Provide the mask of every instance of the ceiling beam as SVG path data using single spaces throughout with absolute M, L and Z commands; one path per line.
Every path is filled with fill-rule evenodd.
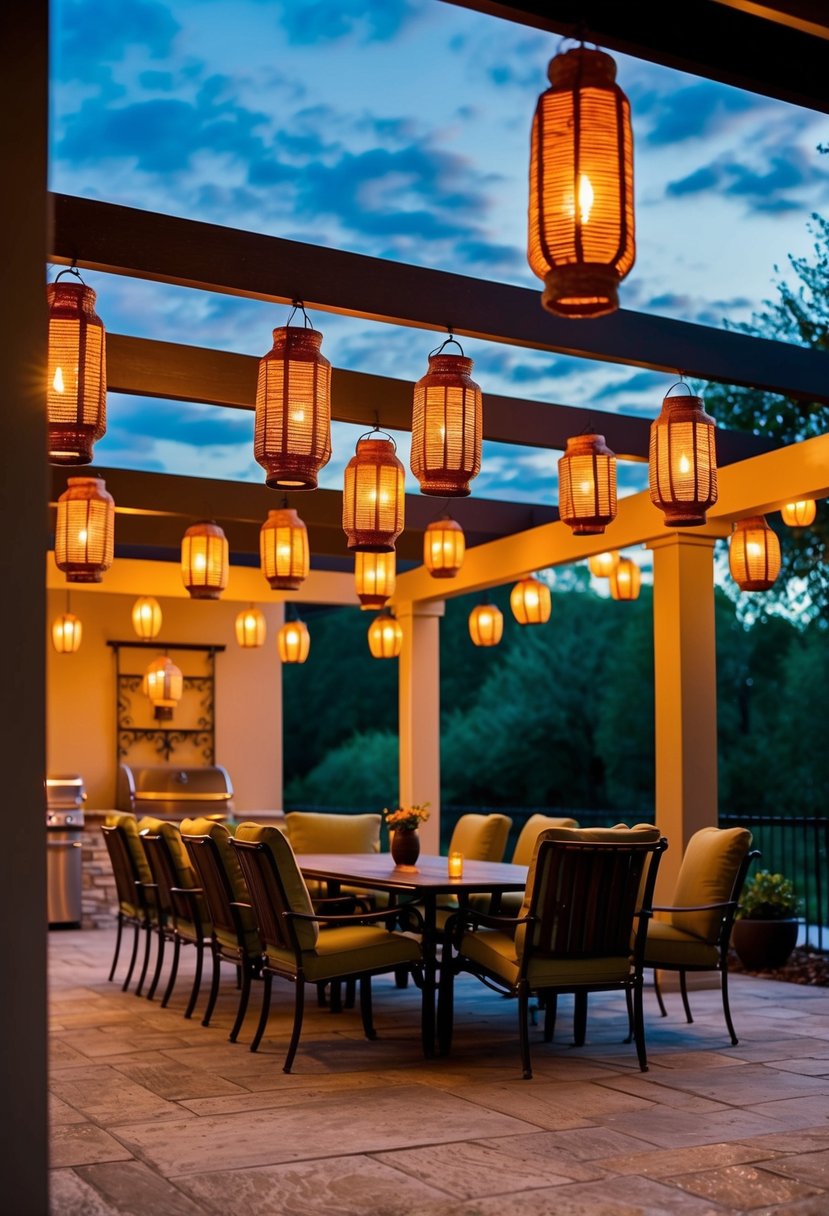
M 286 304 L 300 298 L 313 309 L 444 331 L 450 328 L 459 335 L 617 363 L 769 390 L 809 401 L 829 403 L 829 353 L 661 317 L 624 311 L 587 321 L 557 318 L 542 309 L 537 291 L 409 265 L 66 195 L 51 195 L 54 220 L 50 258 L 57 263 L 71 263 L 94 270 Z

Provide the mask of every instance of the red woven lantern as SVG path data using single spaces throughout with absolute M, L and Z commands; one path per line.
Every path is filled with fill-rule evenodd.
M 482 400 L 480 387 L 470 378 L 474 361 L 464 356 L 460 344 L 451 338 L 429 356 L 429 371 L 415 384 L 410 467 L 424 494 L 445 497 L 462 497 L 470 494 L 469 482 L 481 471 Z M 445 347 L 450 343 L 457 345 L 461 355 L 446 354 Z
M 331 364 L 321 353 L 322 334 L 309 327 L 289 326 L 273 330 L 274 347 L 260 360 L 256 402 L 254 450 L 255 460 L 267 471 L 266 484 L 273 488 L 316 489 L 319 471 L 331 457 L 330 418 L 330 390 Z
M 428 525 L 424 533 L 424 563 L 430 574 L 436 578 L 454 578 L 462 567 L 465 555 L 465 535 L 460 524 L 446 515 Z
M 498 645 L 502 639 L 503 631 L 503 615 L 498 607 L 491 603 L 477 605 L 470 614 L 468 624 L 471 639 L 476 646 L 487 647 Z
M 631 559 L 621 558 L 615 570 L 609 577 L 609 587 L 611 596 L 614 600 L 625 601 L 632 601 L 638 598 L 641 585 L 641 570 Z
M 649 485 L 651 501 L 665 514 L 666 527 L 698 526 L 706 523 L 706 511 L 718 501 L 715 421 L 704 411 L 702 398 L 691 395 L 686 396 L 665 396 L 659 417 L 651 424 L 649 454 Z
M 101 583 L 103 574 L 112 564 L 114 553 L 114 500 L 106 490 L 104 479 L 95 477 L 69 477 L 67 489 L 58 499 L 55 535 L 55 559 L 57 568 L 65 572 L 68 583 Z
M 510 606 L 516 620 L 521 626 L 543 624 L 550 620 L 551 612 L 551 594 L 549 586 L 537 578 L 528 577 L 519 581 L 512 589 L 510 596 Z
M 48 319 L 48 361 L 47 384 L 48 446 L 50 463 L 61 465 L 83 465 L 91 463 L 93 444 L 106 432 L 106 383 L 105 328 L 95 312 L 96 293 L 82 282 L 60 282 L 61 274 L 77 274 L 76 270 L 62 272 L 54 283 L 47 285 Z
M 393 593 L 396 585 L 396 553 L 393 551 L 382 553 L 356 552 L 355 557 L 355 588 L 362 609 L 376 611 L 382 608 Z
M 559 512 L 561 520 L 570 527 L 575 535 L 600 535 L 614 519 L 617 511 L 616 456 L 606 445 L 604 436 L 597 434 L 583 434 L 568 439 L 565 453 L 558 462 L 559 480 Z
M 729 566 L 732 576 L 742 590 L 752 592 L 765 591 L 773 585 L 780 571 L 781 559 L 780 543 L 776 534 L 768 525 L 763 516 L 747 517 L 736 523 L 729 544 Z
M 262 572 L 273 590 L 297 590 L 308 575 L 310 567 L 310 555 L 307 528 L 294 509 L 284 508 L 270 511 L 260 530 L 260 563 Z
M 214 521 L 202 521 L 187 529 L 182 540 L 181 565 L 183 583 L 192 599 L 218 599 L 227 585 L 229 560 L 228 543 L 223 530 Z
M 618 308 L 618 284 L 634 264 L 633 144 L 629 102 L 615 81 L 616 65 L 608 54 L 582 46 L 553 57 L 547 71 L 552 86 L 540 96 L 532 125 L 530 174 L 528 259 L 533 272 L 545 283 L 541 304 L 552 313 L 567 317 L 601 316 Z
M 373 621 L 368 631 L 368 644 L 372 656 L 378 659 L 389 659 L 398 657 L 401 652 L 404 638 L 402 626 L 394 617 L 388 614 L 382 614 Z
M 781 509 L 781 516 L 785 524 L 791 527 L 804 527 L 810 525 L 816 517 L 816 501 L 811 499 L 805 499 L 785 504 Z
M 343 529 L 348 539 L 348 549 L 369 552 L 387 552 L 393 550 L 397 538 L 403 530 L 405 502 L 404 489 L 404 467 L 396 455 L 396 444 L 390 436 L 380 437 L 376 430 L 369 435 L 362 436 L 358 441 L 355 455 L 348 463 L 345 470 L 343 505 Z

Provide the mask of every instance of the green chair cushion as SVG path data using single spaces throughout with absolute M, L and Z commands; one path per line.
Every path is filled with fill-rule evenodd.
M 316 950 L 304 950 L 302 954 L 302 967 L 306 979 L 311 982 L 323 982 L 334 978 L 365 973 L 369 971 L 391 969 L 398 966 L 421 961 L 420 945 L 414 938 L 376 926 L 361 926 L 357 925 L 330 929 L 319 935 Z M 267 947 L 266 954 L 269 963 L 279 969 L 290 973 L 296 968 L 293 953 Z
M 233 834 L 225 824 L 203 817 L 182 819 L 180 827 L 182 836 L 210 836 L 217 845 L 220 861 L 228 878 L 235 902 L 250 905 L 250 898 L 237 856 L 229 842 Z M 238 908 L 242 927 L 245 953 L 251 956 L 258 956 L 261 952 L 261 942 L 251 907 Z M 238 948 L 237 937 L 218 926 L 213 926 L 216 939 L 225 950 L 233 951 Z
M 239 825 L 236 835 L 237 840 L 264 844 L 272 854 L 283 884 L 287 901 L 292 911 L 312 915 L 314 910 L 309 892 L 302 874 L 297 865 L 292 846 L 286 835 L 276 827 L 248 822 Z M 303 950 L 314 950 L 319 936 L 319 928 L 316 922 L 296 921 L 295 926 L 300 945 Z
M 468 860 L 498 862 L 502 860 L 512 820 L 507 816 L 495 813 L 486 815 L 475 813 L 471 813 L 460 816 L 453 831 L 449 846 L 449 852 L 460 852 Z
M 734 882 L 741 863 L 751 845 L 752 837 L 750 832 L 743 828 L 722 829 L 707 827 L 696 832 L 688 842 L 670 904 L 677 908 L 717 903 L 727 901 L 731 898 Z M 711 944 L 715 943 L 720 928 L 722 912 L 715 910 L 706 912 L 671 912 L 670 922 L 674 927 Z
M 567 817 L 553 817 L 540 814 L 533 814 L 526 822 L 520 833 L 512 855 L 512 864 L 530 866 L 536 840 L 541 831 L 554 828 L 578 828 L 579 824 L 575 819 Z
M 381 816 L 377 814 L 290 812 L 285 818 L 287 836 L 295 853 L 301 854 L 326 853 L 364 853 L 379 852 Z
M 533 956 L 527 971 L 527 979 L 532 989 L 539 989 L 574 985 L 612 983 L 623 980 L 630 975 L 630 958 L 619 957 L 580 959 L 559 959 Z M 515 937 L 497 930 L 481 929 L 463 934 L 460 952 L 511 986 L 518 982 L 519 968 Z
M 135 864 L 140 881 L 148 883 L 152 881 L 152 875 L 140 839 L 138 822 L 132 813 L 122 812 L 114 812 L 107 815 L 105 822 L 107 826 L 115 826 L 123 830 L 129 850 Z
M 687 933 L 664 921 L 650 920 L 648 928 L 644 962 L 646 966 L 673 968 L 690 967 L 717 968 L 719 961 L 719 952 L 716 946 L 702 940 L 694 935 Z
M 190 890 L 199 886 L 198 878 L 191 864 L 181 837 L 181 833 L 177 824 L 145 815 L 138 823 L 138 833 L 146 833 L 163 837 L 168 847 L 179 887 Z M 206 902 L 202 896 L 197 896 L 198 913 L 206 934 L 210 933 L 210 922 Z

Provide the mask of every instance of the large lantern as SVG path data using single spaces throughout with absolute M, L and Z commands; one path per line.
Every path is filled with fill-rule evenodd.
M 310 555 L 307 528 L 295 510 L 284 507 L 270 511 L 260 530 L 260 563 L 262 572 L 273 590 L 297 590 L 308 575 L 310 567 Z
M 517 622 L 521 625 L 530 625 L 543 624 L 549 621 L 551 613 L 551 593 L 548 585 L 535 577 L 526 577 L 518 582 L 512 589 L 510 596 L 510 607 Z
M 736 523 L 729 544 L 729 567 L 732 576 L 742 590 L 752 592 L 765 591 L 773 585 L 779 573 L 781 562 L 780 542 L 776 534 L 768 525 L 763 515 L 742 519 Z
M 362 436 L 358 441 L 355 454 L 348 463 L 345 470 L 343 505 L 343 529 L 348 539 L 348 549 L 370 552 L 387 552 L 393 550 L 397 538 L 403 530 L 405 502 L 404 487 L 404 467 L 396 455 L 396 444 L 390 436 L 382 437 L 376 427 L 372 433 Z
M 663 402 L 661 414 L 651 423 L 649 453 L 649 485 L 651 501 L 664 513 L 666 526 L 674 527 L 697 526 L 706 523 L 706 511 L 716 503 L 718 494 L 715 434 L 715 421 L 704 411 L 702 398 L 691 395 L 671 396 L 669 391 Z
M 272 488 L 316 489 L 319 469 L 328 463 L 331 453 L 330 418 L 330 392 L 331 364 L 321 353 L 322 334 L 312 328 L 303 310 L 307 327 L 290 325 L 296 306 L 287 326 L 274 329 L 274 347 L 260 360 L 256 400 L 254 452 L 256 461 L 266 469 L 266 484 Z
M 82 638 L 82 623 L 78 617 L 67 611 L 54 620 L 51 627 L 52 641 L 55 651 L 60 654 L 77 652 L 80 646 Z
M 307 625 L 300 620 L 286 622 L 280 629 L 277 636 L 277 647 L 280 659 L 284 664 L 295 663 L 304 663 L 308 658 L 311 640 Z
M 476 646 L 485 647 L 495 646 L 500 643 L 503 633 L 503 616 L 499 608 L 490 602 L 475 607 L 470 614 L 468 624 L 471 639 Z
M 597 578 L 608 578 L 612 574 L 619 564 L 620 558 L 618 551 L 612 550 L 590 556 L 588 559 L 588 565 L 591 575 Z
M 202 521 L 187 529 L 182 540 L 181 557 L 181 570 L 184 585 L 192 599 L 218 599 L 228 580 L 228 542 L 222 529 L 213 521 Z
M 638 598 L 641 585 L 641 572 L 639 566 L 630 559 L 621 558 L 615 570 L 609 577 L 609 587 L 611 596 L 614 600 L 625 601 L 632 601 Z
M 424 494 L 445 497 L 462 497 L 470 494 L 469 482 L 481 471 L 482 400 L 480 387 L 471 379 L 473 361 L 465 356 L 459 344 L 451 337 L 429 356 L 429 371 L 415 384 L 410 467 Z M 451 343 L 457 345 L 461 355 L 445 354 L 445 347 Z
M 154 707 L 155 718 L 162 721 L 172 719 L 173 710 L 181 699 L 183 692 L 183 678 L 181 670 L 166 656 L 157 659 L 150 663 L 145 672 L 143 684 L 146 692 Z
M 531 143 L 528 258 L 532 271 L 545 282 L 542 305 L 557 315 L 568 317 L 601 316 L 618 308 L 618 282 L 628 274 L 635 260 L 633 184 L 633 149 L 629 102 L 615 81 L 617 67 L 610 55 L 581 46 L 555 56 L 547 67 L 551 87 L 540 96 L 533 121 Z
M 260 647 L 264 644 L 266 635 L 266 619 L 261 610 L 252 606 L 236 614 L 235 631 L 238 645 L 243 648 L 255 648 Z
M 132 610 L 132 622 L 136 635 L 143 640 L 151 640 L 158 636 L 162 623 L 162 612 L 157 600 L 151 596 L 142 596 L 135 600 Z
M 396 553 L 392 551 L 384 553 L 356 552 L 355 557 L 355 588 L 362 610 L 380 610 L 393 593 L 396 585 Z
M 55 535 L 55 559 L 57 567 L 65 572 L 68 583 L 97 583 L 102 581 L 102 575 L 112 564 L 114 553 L 114 500 L 106 490 L 104 479 L 95 477 L 69 477 L 66 490 L 58 499 Z
M 594 535 L 603 533 L 617 514 L 616 456 L 606 445 L 603 435 L 588 433 L 569 438 L 565 452 L 558 462 L 559 480 L 559 512 L 561 520 L 570 527 L 575 535 Z
M 465 537 L 461 524 L 447 516 L 430 522 L 424 533 L 424 563 L 430 574 L 436 578 L 452 578 L 457 575 L 463 564 L 465 553 Z
M 805 499 L 785 504 L 781 509 L 781 516 L 785 524 L 791 527 L 804 527 L 810 525 L 816 517 L 816 502 L 812 499 Z
M 47 386 L 48 450 L 50 463 L 60 465 L 83 465 L 91 463 L 93 444 L 106 432 L 106 380 L 105 329 L 95 312 L 96 293 L 84 284 L 74 269 L 60 273 L 54 283 L 47 285 L 48 319 L 48 361 Z M 75 274 L 78 282 L 60 282 L 62 274 Z
M 392 616 L 388 614 L 382 614 L 373 621 L 368 631 L 368 644 L 372 656 L 378 659 L 389 659 L 398 657 L 402 649 L 403 641 L 403 629 L 399 622 Z

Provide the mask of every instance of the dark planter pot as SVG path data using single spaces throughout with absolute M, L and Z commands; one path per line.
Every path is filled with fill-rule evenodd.
M 796 944 L 798 929 L 798 920 L 793 918 L 772 920 L 740 919 L 735 921 L 732 930 L 732 944 L 741 962 L 746 969 L 754 971 L 777 969 L 785 965 Z
M 417 829 L 398 829 L 393 832 L 391 843 L 391 854 L 397 868 L 413 869 L 420 853 L 420 839 Z

